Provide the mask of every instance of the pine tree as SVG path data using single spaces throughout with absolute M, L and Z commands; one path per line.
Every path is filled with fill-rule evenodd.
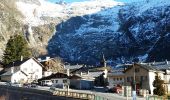
M 27 42 L 26 41 L 23 37 L 24 36 L 18 35 L 16 35 L 12 37 L 11 36 L 7 43 L 6 48 L 4 52 L 3 60 L 4 64 L 8 64 L 10 63 L 21 59 L 21 55 L 23 58 L 29 58 L 31 54 L 29 49 L 28 46 Z
M 164 82 L 162 79 L 161 81 L 161 79 L 158 75 L 158 73 L 155 77 L 155 80 L 153 82 L 153 86 L 155 87 L 154 91 L 153 91 L 155 95 L 159 95 L 160 96 L 165 95 L 165 90 L 163 86 Z

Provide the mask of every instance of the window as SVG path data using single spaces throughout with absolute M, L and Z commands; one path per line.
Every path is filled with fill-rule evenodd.
M 63 83 L 67 83 L 67 80 L 63 80 Z
M 58 80 L 55 80 L 55 83 L 58 83 Z
M 115 78 L 113 78 L 113 81 L 115 81 Z
M 119 78 L 117 78 L 117 81 L 119 81 Z
M 36 69 L 36 72 L 39 72 L 39 69 Z
M 122 79 L 123 78 L 120 78 L 120 82 Z
M 140 69 L 139 68 L 135 68 L 135 71 L 136 73 L 140 71 Z
M 38 79 L 38 75 L 35 75 L 35 79 Z
M 130 82 L 130 77 L 127 77 L 127 82 Z
M 140 78 L 141 82 L 142 81 L 144 80 L 142 75 Z
M 54 80 L 52 80 L 52 83 L 54 83 Z
M 24 68 L 23 71 L 26 72 L 27 72 L 27 68 Z

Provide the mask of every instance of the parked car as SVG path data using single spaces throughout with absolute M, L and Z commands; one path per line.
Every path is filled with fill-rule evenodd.
M 37 86 L 37 84 L 35 83 L 31 83 L 31 87 L 34 88 L 38 87 Z
M 31 86 L 31 84 L 29 83 L 25 83 L 24 82 L 23 87 L 28 88 L 32 87 Z
M 109 89 L 108 92 L 113 93 L 121 93 L 122 92 L 122 88 L 118 86 L 116 86 L 114 87 Z

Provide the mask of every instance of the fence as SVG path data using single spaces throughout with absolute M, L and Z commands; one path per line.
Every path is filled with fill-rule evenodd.
M 65 90 L 66 91 L 62 90 L 55 90 L 53 93 L 53 95 L 62 96 L 74 98 L 79 99 L 80 99 L 84 100 L 82 99 L 87 100 L 110 100 L 104 97 L 98 96 L 94 94 L 84 93 L 82 93 L 70 91 L 69 92 Z
M 148 96 L 147 95 L 146 100 L 170 100 L 170 98 L 168 99 L 167 97 L 161 96 Z

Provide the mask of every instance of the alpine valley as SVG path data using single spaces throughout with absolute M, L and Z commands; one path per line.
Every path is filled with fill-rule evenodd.
M 125 63 L 131 61 L 135 58 L 137 58 L 141 61 L 160 61 L 165 59 L 170 60 L 170 0 L 142 0 L 144 1 L 133 0 L 133 2 L 128 3 L 120 2 L 112 0 L 91 0 L 80 2 L 69 3 L 61 2 L 51 3 L 45 0 L 0 0 L 0 53 L 2 57 L 5 47 L 8 40 L 12 35 L 20 33 L 24 35 L 31 49 L 34 56 L 47 55 L 54 57 L 58 56 L 62 58 L 66 61 L 73 63 L 77 63 L 96 64 L 100 62 L 103 55 L 106 57 L 107 61 L 110 61 L 114 63 Z

